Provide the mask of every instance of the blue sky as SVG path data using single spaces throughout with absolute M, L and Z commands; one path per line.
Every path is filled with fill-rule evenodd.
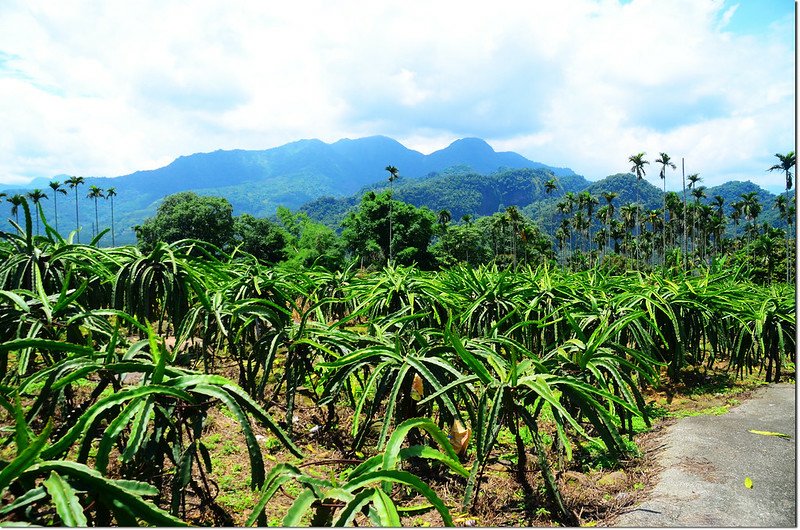
M 628 156 L 643 150 L 652 161 L 664 150 L 676 161 L 685 158 L 687 173 L 699 173 L 708 187 L 732 179 L 753 181 L 774 191 L 782 189 L 783 176 L 764 170 L 795 146 L 795 83 L 794 2 L 786 0 L 597 0 L 471 2 L 450 0 L 436 2 L 382 1 L 378 2 L 303 0 L 283 2 L 200 0 L 189 3 L 169 0 L 126 2 L 6 0 L 0 8 L 0 182 L 19 183 L 53 175 L 116 176 L 165 165 L 180 155 L 224 149 L 265 149 L 303 138 L 335 140 L 383 133 L 427 154 L 467 135 L 485 138 L 497 150 L 514 150 L 533 160 L 568 167 L 592 180 L 629 170 Z M 660 185 L 655 164 L 650 164 L 647 179 Z M 668 176 L 668 188 L 678 188 L 680 175 Z

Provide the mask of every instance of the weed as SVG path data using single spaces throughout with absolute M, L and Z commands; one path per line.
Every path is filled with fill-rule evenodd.
M 677 411 L 671 414 L 672 417 L 681 418 L 708 415 L 725 415 L 729 410 L 729 405 L 721 405 L 719 406 L 711 407 L 698 410 L 683 410 Z
M 211 451 L 215 450 L 217 445 L 221 440 L 221 433 L 214 433 L 203 439 L 203 441 L 210 452 Z
M 229 507 L 234 511 L 241 513 L 252 510 L 253 506 L 257 500 L 257 492 L 253 492 L 249 490 L 231 490 L 228 492 L 221 493 L 218 498 L 219 502 Z M 280 526 L 280 522 L 276 525 L 269 524 L 271 526 Z
M 281 442 L 277 438 L 269 436 L 263 442 L 266 449 L 270 452 L 274 452 L 280 450 L 283 446 Z
M 222 445 L 221 450 L 222 455 L 231 455 L 240 453 L 242 450 L 240 446 L 234 442 L 230 440 L 226 440 Z
M 593 440 L 584 447 L 585 452 L 581 460 L 585 471 L 595 470 L 601 470 L 616 469 L 620 467 L 620 456 L 613 456 L 607 449 L 604 443 L 600 440 Z M 635 441 L 624 439 L 627 455 L 639 456 L 641 452 Z

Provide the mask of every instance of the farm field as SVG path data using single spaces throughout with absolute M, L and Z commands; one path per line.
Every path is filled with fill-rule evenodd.
M 652 475 L 643 454 L 656 421 L 688 414 L 721 413 L 757 385 L 794 378 L 795 292 L 788 284 L 757 285 L 724 264 L 709 269 L 612 272 L 596 267 L 570 273 L 554 264 L 513 268 L 456 266 L 436 272 L 391 265 L 373 270 L 267 267 L 245 253 L 228 254 L 202 241 L 159 242 L 148 254 L 133 246 L 106 248 L 64 240 L 44 223 L 46 236 L 33 236 L 29 207 L 25 203 L 26 226 L 0 247 L 0 492 L 0 522 L 83 526 L 276 525 L 288 526 L 367 525 L 396 526 L 595 525 L 648 489 Z

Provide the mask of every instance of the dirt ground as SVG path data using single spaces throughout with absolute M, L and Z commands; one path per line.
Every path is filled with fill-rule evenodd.
M 612 526 L 620 514 L 646 497 L 653 489 L 660 472 L 659 461 L 666 429 L 682 416 L 725 414 L 730 407 L 738 405 L 759 383 L 756 377 L 737 382 L 720 370 L 687 372 L 684 382 L 649 391 L 644 395 L 654 421 L 651 429 L 639 425 L 633 438 L 639 454 L 626 460 L 613 461 L 596 452 L 585 451 L 555 473 L 564 504 L 572 519 L 568 524 L 583 526 Z M 516 464 L 511 461 L 516 451 L 512 439 L 500 439 L 488 466 L 472 509 L 466 512 L 460 510 L 466 480 L 451 473 L 424 466 L 412 470 L 431 487 L 449 508 L 456 526 L 561 526 L 548 500 L 535 455 L 529 453 L 526 477 L 534 498 L 526 498 L 518 478 Z M 250 488 L 250 461 L 241 427 L 226 409 L 215 407 L 210 410 L 202 440 L 211 456 L 212 471 L 206 476 L 196 478 L 207 486 L 207 496 L 187 495 L 185 520 L 195 526 L 244 526 L 260 494 Z M 328 479 L 341 479 L 360 462 L 374 454 L 374 445 L 366 444 L 362 452 L 350 451 L 349 424 L 344 418 L 334 432 L 316 431 L 312 427 L 323 424 L 325 413 L 306 396 L 298 398 L 293 423 L 297 443 L 306 457 L 301 459 L 290 454 L 271 433 L 257 425 L 252 426 L 262 450 L 266 472 L 279 462 L 294 464 L 310 475 Z M 303 488 L 297 482 L 285 483 L 265 508 L 268 526 L 281 526 L 283 518 Z M 442 521 L 435 509 L 422 513 L 406 513 L 402 519 L 403 526 L 442 526 Z M 403 507 L 424 504 L 425 499 L 395 490 L 394 496 Z M 678 463 L 698 470 L 704 469 L 704 461 L 688 461 Z M 284 413 L 279 402 L 269 408 L 273 417 L 280 418 Z M 0 417 L 2 427 L 11 427 L 12 418 Z M 165 496 L 159 503 L 168 508 L 170 500 Z M 707 469 L 708 481 L 715 479 L 712 470 Z M 471 464 L 469 458 L 464 463 L 468 469 Z

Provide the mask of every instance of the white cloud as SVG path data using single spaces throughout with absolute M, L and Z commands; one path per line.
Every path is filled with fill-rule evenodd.
M 390 135 L 426 153 L 467 135 L 485 137 L 499 150 L 516 150 L 537 161 L 570 168 L 592 179 L 627 170 L 630 153 L 667 151 L 675 160 L 685 157 L 710 185 L 732 178 L 751 178 L 763 185 L 781 184 L 781 175 L 765 173 L 773 153 L 794 147 L 794 28 L 779 24 L 760 37 L 723 30 L 737 13 L 735 4 L 718 0 L 637 0 L 623 5 L 616 0 L 573 0 L 565 2 L 506 1 L 495 4 L 449 1 L 429 3 L 301 1 L 286 3 L 200 1 L 191 3 L 154 1 L 66 2 L 10 2 L 0 8 L 0 183 L 58 174 L 117 175 L 165 164 L 180 155 L 223 148 L 263 149 L 301 138 L 317 137 L 327 141 L 372 134 Z

